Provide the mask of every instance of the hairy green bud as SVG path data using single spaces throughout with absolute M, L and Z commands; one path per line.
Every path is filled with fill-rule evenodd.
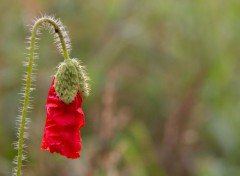
M 66 60 L 59 65 L 58 70 L 55 77 L 56 77 L 54 87 L 58 97 L 64 102 L 64 103 L 69 104 L 73 101 L 77 93 L 79 87 L 78 72 L 75 65 L 72 60 L 73 59 L 70 59 Z
M 86 74 L 85 67 L 81 65 L 79 60 L 75 59 L 68 59 L 61 63 L 59 66 L 55 77 L 56 77 L 55 83 L 54 85 L 57 95 L 63 102 L 67 104 L 71 103 L 74 99 L 76 95 L 78 90 L 79 90 L 81 94 L 84 98 L 88 97 L 90 88 L 89 87 L 88 82 L 89 78 Z

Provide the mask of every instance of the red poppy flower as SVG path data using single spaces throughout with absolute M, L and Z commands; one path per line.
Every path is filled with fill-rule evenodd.
M 53 80 L 48 94 L 46 106 L 47 112 L 47 116 L 44 130 L 44 134 L 42 142 L 42 149 L 45 149 L 52 153 L 55 152 L 72 159 L 80 157 L 80 151 L 82 147 L 81 142 L 80 131 L 80 127 L 84 126 L 84 114 L 81 107 L 82 102 L 82 98 L 78 90 L 78 92 L 74 99 L 70 104 L 66 104 L 61 100 L 59 98 L 56 93 L 54 86 L 55 78 Z

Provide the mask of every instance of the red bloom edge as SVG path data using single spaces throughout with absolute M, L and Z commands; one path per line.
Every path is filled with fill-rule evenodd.
M 56 152 L 68 158 L 75 159 L 80 157 L 80 153 L 82 146 L 81 142 L 80 129 L 84 124 L 84 114 L 81 107 L 82 103 L 82 98 L 79 92 L 79 90 L 74 100 L 69 104 L 65 104 L 57 95 L 54 86 L 55 78 L 54 76 L 48 95 L 46 104 L 46 108 L 47 114 L 42 143 L 41 149 L 45 149 L 52 153 Z

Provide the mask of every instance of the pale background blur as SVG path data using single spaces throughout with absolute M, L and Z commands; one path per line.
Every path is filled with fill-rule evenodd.
M 16 139 L 15 121 L 18 113 L 22 76 L 26 68 L 22 66 L 22 62 L 25 58 L 25 38 L 30 35 L 27 25 L 32 23 L 32 19 L 46 13 L 55 15 L 60 18 L 66 26 L 72 41 L 72 50 L 71 57 L 80 58 L 87 67 L 91 78 L 92 92 L 90 97 L 84 101 L 83 107 L 86 118 L 86 125 L 81 131 L 83 142 L 82 157 L 76 160 L 70 160 L 56 154 L 51 154 L 40 149 L 45 119 L 45 103 L 52 76 L 55 72 L 57 64 L 63 60 L 53 43 L 53 37 L 44 30 L 39 46 L 40 58 L 37 62 L 38 68 L 36 82 L 36 91 L 32 92 L 34 110 L 27 115 L 31 120 L 29 131 L 28 150 L 28 160 L 24 169 L 24 176 L 205 176 L 235 176 L 240 175 L 240 27 L 240 0 L 192 0 L 107 0 L 103 1 L 99 0 L 34 0 L 0 0 L 0 163 L 0 176 L 11 176 L 12 160 L 16 153 L 12 144 Z

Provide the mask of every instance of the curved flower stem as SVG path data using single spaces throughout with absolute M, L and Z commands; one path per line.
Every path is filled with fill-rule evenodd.
M 28 67 L 25 91 L 23 106 L 19 131 L 18 144 L 17 169 L 16 167 L 16 176 L 20 176 L 21 174 L 22 163 L 23 157 L 23 153 L 24 133 L 26 121 L 26 118 L 29 101 L 31 87 L 32 77 L 31 77 L 33 69 L 34 52 L 35 48 L 35 44 L 38 28 L 41 24 L 46 23 L 50 24 L 54 29 L 56 34 L 57 33 L 60 40 L 62 52 L 64 59 L 66 60 L 70 59 L 69 56 L 67 48 L 65 39 L 64 38 L 63 31 L 61 31 L 62 27 L 53 19 L 48 17 L 42 17 L 35 22 L 33 26 L 32 31 L 30 42 L 29 55 Z

